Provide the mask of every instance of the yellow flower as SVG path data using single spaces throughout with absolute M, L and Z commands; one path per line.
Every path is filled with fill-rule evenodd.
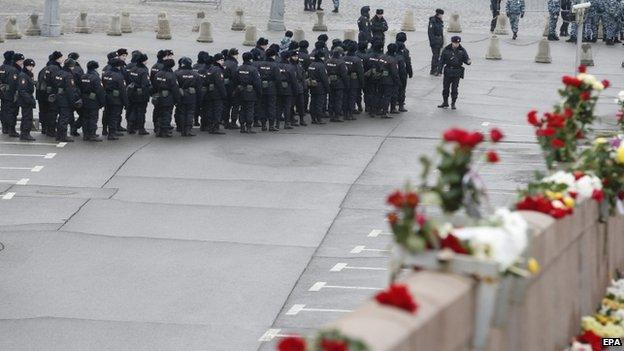
M 531 257 L 531 258 L 528 259 L 527 268 L 529 271 L 530 272 L 535 275 L 535 274 L 539 273 L 540 269 L 540 266 L 537 260 L 536 259 Z
M 545 194 L 549 199 L 554 200 L 560 200 L 563 198 L 563 194 L 559 192 L 554 192 L 550 190 L 546 190 L 545 193 Z
M 616 159 L 615 157 L 616 162 L 621 163 L 619 164 L 624 164 L 624 145 L 623 145 L 619 147 L 616 152 Z
M 573 208 L 575 206 L 575 202 L 573 198 L 569 197 L 564 197 L 563 200 L 564 204 L 569 208 Z
M 607 143 L 607 139 L 603 137 L 599 137 L 594 140 L 594 144 L 603 144 Z

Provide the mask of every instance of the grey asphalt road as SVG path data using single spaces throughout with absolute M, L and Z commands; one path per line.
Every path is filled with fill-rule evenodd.
M 484 131 L 499 126 L 508 137 L 499 147 L 502 163 L 480 168 L 494 205 L 504 206 L 513 202 L 515 189 L 543 167 L 540 154 L 524 115 L 531 108 L 544 110 L 556 101 L 561 74 L 574 70 L 574 46 L 560 42 L 552 45 L 553 65 L 533 63 L 539 37 L 502 38 L 503 61 L 485 61 L 487 35 L 465 34 L 464 44 L 474 61 L 462 83 L 458 111 L 439 110 L 441 79 L 428 76 L 430 53 L 424 32 L 410 33 L 410 44 L 416 75 L 409 83 L 406 113 L 387 121 L 360 116 L 357 121 L 252 135 L 229 131 L 226 136 L 200 135 L 194 138 L 157 139 L 152 136 L 124 136 L 118 142 L 58 144 L 37 134 L 38 143 L 25 145 L 0 137 L 0 237 L 5 249 L 0 252 L 0 350 L 271 350 L 282 335 L 310 332 L 353 309 L 386 284 L 389 238 L 384 220 L 386 194 L 410 179 L 417 182 L 420 169 L 418 156 L 431 153 L 443 131 L 452 125 Z M 179 55 L 194 56 L 201 47 L 211 52 L 242 43 L 242 33 L 222 33 L 213 44 L 199 44 L 186 32 L 175 32 L 173 41 L 156 41 L 152 32 L 141 32 L 122 37 L 66 35 L 58 39 L 31 38 L 3 43 L 0 49 L 15 49 L 35 58 L 39 64 L 52 49 L 80 51 L 84 61 L 104 58 L 106 53 L 118 47 L 140 48 L 151 54 L 167 45 Z M 611 101 L 624 84 L 621 66 L 622 47 L 593 46 L 597 66 L 590 71 L 616 85 L 604 93 L 598 108 L 603 128 L 614 128 L 616 105 Z

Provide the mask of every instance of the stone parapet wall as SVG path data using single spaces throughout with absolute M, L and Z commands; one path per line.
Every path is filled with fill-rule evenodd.
M 525 294 L 517 294 L 517 299 L 510 298 L 507 307 L 507 312 L 491 327 L 487 351 L 548 351 L 561 350 L 566 347 L 571 337 L 579 332 L 580 317 L 594 312 L 604 294 L 606 286 L 615 270 L 624 267 L 624 216 L 610 217 L 606 223 L 600 223 L 598 205 L 593 201 L 586 201 L 578 206 L 573 215 L 557 220 L 539 213 L 525 211 L 521 212 L 533 229 L 534 235 L 529 252 L 541 263 L 541 273 L 529 279 L 514 279 L 511 296 L 525 288 Z M 420 271 L 409 275 L 404 281 L 421 307 L 415 316 L 369 301 L 352 313 L 328 326 L 338 328 L 347 335 L 363 339 L 375 351 L 431 350 L 442 351 L 456 351 L 471 350 L 470 342 L 473 333 L 475 313 L 474 297 L 476 284 L 472 278 L 437 272 Z

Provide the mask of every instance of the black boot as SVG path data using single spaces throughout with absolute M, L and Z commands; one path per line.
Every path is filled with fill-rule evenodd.
M 240 133 L 248 133 L 246 126 L 243 124 L 241 124 L 240 129 Z
M 247 133 L 250 134 L 256 134 L 256 133 L 253 129 L 251 124 L 248 124 L 246 128 L 247 128 Z
M 20 137 L 20 134 L 16 132 L 15 126 L 12 126 L 8 128 L 10 138 L 11 137 Z
M 289 129 L 293 129 L 293 128 L 288 121 L 285 121 L 284 126 L 283 130 L 284 129 L 286 130 Z
M 517 32 L 514 32 L 512 38 L 514 40 L 518 39 L 517 38 Z
M 267 129 L 266 120 L 263 120 L 261 124 L 261 130 L 263 131 L 267 131 Z
M 453 99 L 451 103 L 451 108 L 452 110 L 456 110 L 456 99 Z
M 571 43 L 576 43 L 577 39 L 576 37 L 570 36 L 571 37 L 567 40 L 565 41 Z
M 31 136 L 30 132 L 23 132 L 20 136 L 20 140 L 25 141 L 33 141 L 37 140 L 35 138 Z
M 307 126 L 307 122 L 306 124 L 305 120 L 303 116 L 300 116 L 299 121 L 299 125 L 302 126 Z
M 338 13 L 339 12 L 338 7 L 335 7 L 333 11 L 331 12 L 335 13 Z
M 559 39 L 556 35 L 552 34 L 549 34 L 547 38 L 547 40 L 552 41 L 558 41 Z
M 194 137 L 195 135 L 196 134 L 192 133 L 192 126 L 187 126 L 186 129 L 186 136 L 189 137 Z
M 406 110 L 404 106 L 404 105 L 399 105 L 399 112 L 408 112 L 407 108 Z
M 140 128 L 138 131 L 138 134 L 141 135 L 148 135 L 151 134 L 144 129 L 145 128 Z
M 8 130 L 7 126 L 3 124 L 2 127 L 2 134 L 8 134 Z
M 448 108 L 449 106 L 448 102 L 448 98 L 444 98 L 443 102 L 442 104 L 437 106 L 439 108 Z

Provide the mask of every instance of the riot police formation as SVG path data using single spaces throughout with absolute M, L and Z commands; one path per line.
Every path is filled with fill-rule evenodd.
M 624 3 L 619 0 L 596 0 L 591 2 L 591 6 L 586 9 L 582 37 L 582 41 L 587 42 L 596 42 L 601 34 L 605 43 L 610 46 L 620 42 L 624 31 Z M 561 13 L 563 21 L 560 31 L 561 36 L 569 35 L 567 42 L 576 43 L 577 39 L 578 24 L 574 14 L 571 10 L 573 5 L 580 3 L 580 0 L 549 0 L 548 5 L 548 9 L 550 14 L 549 33 L 548 40 L 559 40 L 555 33 L 557 16 Z M 602 24 L 603 33 L 599 33 L 599 24 Z M 570 29 L 568 32 L 568 24 L 571 23 Z
M 0 116 L 3 134 L 33 142 L 33 111 L 38 107 L 42 135 L 55 138 L 58 142 L 72 142 L 74 137 L 82 136 L 85 141 L 102 142 L 97 128 L 106 139 L 114 141 L 125 135 L 147 135 L 146 118 L 150 103 L 153 107 L 152 119 L 155 137 L 171 138 L 176 130 L 182 136 L 192 137 L 197 133 L 192 128 L 218 135 L 225 134 L 223 129 L 239 129 L 241 133 L 252 134 L 259 131 L 276 132 L 282 129 L 326 124 L 326 120 L 340 122 L 355 120 L 357 115 L 366 112 L 372 117 L 390 118 L 393 113 L 405 112 L 405 91 L 408 79 L 412 74 L 409 52 L 405 47 L 406 33 L 397 33 L 396 41 L 384 46 L 387 25 L 380 14 L 362 42 L 333 40 L 328 48 L 329 37 L 323 34 L 319 36 L 312 51 L 308 52 L 309 43 L 292 41 L 279 55 L 279 44 L 269 45 L 268 39 L 260 38 L 252 50 L 241 55 L 235 47 L 212 55 L 204 51 L 198 53 L 196 63 L 189 57 L 181 57 L 176 61 L 172 50 L 159 50 L 154 65 L 148 66 L 149 56 L 135 49 L 129 56 L 126 49 L 113 50 L 107 55 L 104 67 L 94 60 L 89 60 L 84 66 L 79 63 L 81 56 L 75 52 L 65 56 L 59 50 L 50 54 L 44 67 L 34 74 L 35 61 L 11 51 L 4 52 L 4 63 L 0 68 Z

